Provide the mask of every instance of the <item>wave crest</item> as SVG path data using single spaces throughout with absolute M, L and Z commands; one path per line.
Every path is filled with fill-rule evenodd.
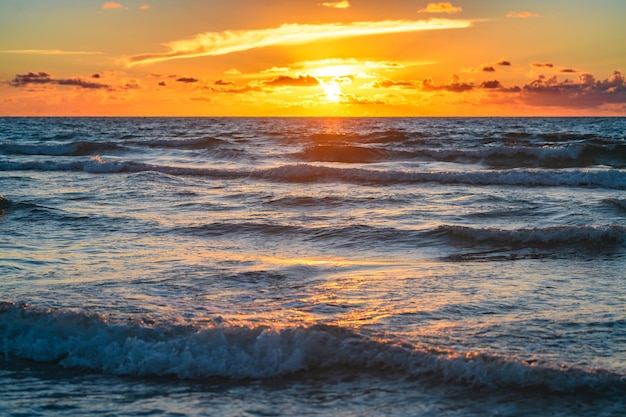
M 208 327 L 182 323 L 155 323 L 151 320 L 114 320 L 99 314 L 63 309 L 50 309 L 6 302 L 0 304 L 0 345 L 6 360 L 16 357 L 38 361 L 55 362 L 64 367 L 79 368 L 119 375 L 150 376 L 174 375 L 180 378 L 201 379 L 215 377 L 238 378 L 265 378 L 315 370 L 334 370 L 396 373 L 400 376 L 420 378 L 433 383 L 454 383 L 479 387 L 548 388 L 555 391 L 590 390 L 626 390 L 625 376 L 600 370 L 558 367 L 533 361 L 522 361 L 481 353 L 460 353 L 422 349 L 362 335 L 351 329 L 325 325 L 276 329 L 264 326 L 230 326 L 220 322 Z

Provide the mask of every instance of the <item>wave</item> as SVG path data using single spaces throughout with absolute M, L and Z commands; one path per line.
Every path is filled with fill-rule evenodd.
M 320 143 L 346 144 L 351 143 L 386 144 L 396 143 L 403 144 L 421 144 L 425 143 L 426 135 L 420 132 L 407 132 L 395 129 L 390 129 L 386 130 L 378 131 L 360 134 L 355 132 L 349 133 L 313 133 L 306 138 L 311 142 Z
M 228 144 L 229 142 L 225 140 L 212 137 L 200 137 L 202 138 L 180 139 L 156 139 L 137 141 L 129 142 L 135 145 L 153 148 L 178 149 L 196 150 L 209 149 L 219 145 Z
M 433 384 L 459 384 L 478 388 L 547 389 L 557 392 L 587 391 L 600 393 L 613 392 L 620 395 L 626 391 L 626 375 L 599 369 L 577 368 L 537 361 L 509 358 L 487 353 L 444 351 L 420 348 L 406 344 L 364 335 L 352 329 L 327 325 L 314 325 L 303 327 L 234 326 L 215 318 L 211 324 L 200 325 L 187 323 L 159 322 L 149 318 L 116 320 L 100 314 L 66 309 L 52 309 L 5 302 L 0 304 L 0 351 L 6 360 L 17 358 L 58 364 L 59 366 L 125 376 L 174 376 L 182 379 L 231 378 L 271 378 L 300 373 L 329 371 L 351 373 L 376 372 L 420 379 Z
M 603 200 L 604 203 L 609 205 L 622 211 L 626 211 L 626 199 L 613 198 L 609 198 Z
M 367 163 L 379 161 L 385 159 L 391 159 L 392 155 L 389 151 L 381 149 L 350 145 L 317 145 L 306 148 L 304 151 L 291 155 L 291 156 L 298 159 L 306 161 L 333 162 L 352 163 Z
M 619 168 L 626 167 L 626 145 L 614 144 L 601 146 L 588 144 L 584 145 L 569 144 L 564 146 L 545 145 L 541 146 L 493 146 L 474 149 L 448 149 L 426 148 L 403 153 L 397 152 L 389 155 L 395 157 L 402 157 L 416 159 L 463 163 L 482 163 L 489 167 L 550 168 L 566 168 L 587 167 L 597 165 L 604 165 Z
M 62 143 L 28 144 L 0 143 L 0 152 L 7 154 L 29 155 L 52 156 L 80 156 L 93 155 L 108 151 L 115 151 L 123 148 L 116 143 L 106 142 L 102 143 L 98 142 L 90 142 L 80 141 L 82 142 Z
M 412 183 L 433 183 L 478 185 L 565 186 L 597 187 L 617 189 L 626 189 L 626 172 L 615 169 L 589 170 L 583 169 L 561 170 L 494 170 L 472 171 L 437 171 L 431 172 L 413 171 L 380 170 L 357 168 L 341 168 L 304 164 L 282 166 L 254 172 L 252 176 L 280 181 L 297 182 L 321 182 L 334 181 L 381 184 Z
M 448 225 L 441 225 L 433 233 L 437 235 L 442 235 L 455 241 L 467 242 L 473 244 L 502 246 L 513 248 L 547 248 L 580 247 L 587 249 L 602 249 L 626 244 L 626 227 L 618 225 L 598 226 L 556 226 L 541 228 L 532 228 L 508 230 L 496 228 L 476 228 L 464 226 Z
M 252 178 L 267 180 L 289 182 L 330 182 L 334 181 L 381 185 L 390 184 L 425 183 L 460 184 L 484 186 L 493 185 L 528 186 L 561 186 L 594 187 L 613 189 L 626 189 L 626 171 L 615 169 L 525 170 L 521 169 L 505 170 L 459 171 L 406 171 L 354 168 L 342 168 L 305 164 L 290 164 L 273 168 L 246 170 L 186 167 L 148 164 L 134 161 L 108 161 L 96 156 L 86 161 L 59 161 L 55 160 L 18 162 L 0 162 L 0 171 L 82 171 L 95 174 L 130 173 L 153 171 L 176 176 L 199 176 L 217 179 L 229 179 Z

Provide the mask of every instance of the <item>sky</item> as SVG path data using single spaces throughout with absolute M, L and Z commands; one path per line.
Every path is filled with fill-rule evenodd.
M 601 116 L 626 116 L 626 0 L 455 0 L 446 3 L 414 0 L 0 0 L 0 116 Z

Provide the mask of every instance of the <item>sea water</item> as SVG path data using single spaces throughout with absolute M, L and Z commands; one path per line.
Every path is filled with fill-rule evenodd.
M 626 118 L 0 118 L 0 414 L 8 416 L 210 416 L 626 416 Z

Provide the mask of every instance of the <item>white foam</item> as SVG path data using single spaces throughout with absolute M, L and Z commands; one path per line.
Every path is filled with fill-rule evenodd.
M 276 329 L 264 327 L 229 326 L 224 324 L 205 327 L 167 323 L 151 325 L 132 320 L 116 321 L 101 315 L 61 309 L 49 309 L 16 305 L 12 303 L 0 303 L 0 349 L 8 361 L 14 356 L 39 361 L 57 362 L 61 365 L 120 375 L 150 376 L 174 375 L 180 378 L 207 378 L 211 377 L 244 378 L 261 378 L 274 377 L 312 369 L 355 370 L 359 372 L 388 372 L 425 379 L 433 383 L 455 383 L 486 387 L 547 387 L 558 392 L 578 389 L 610 389 L 626 390 L 625 376 L 596 370 L 587 370 L 528 363 L 486 354 L 422 350 L 362 336 L 349 329 L 330 326 L 317 326 Z

